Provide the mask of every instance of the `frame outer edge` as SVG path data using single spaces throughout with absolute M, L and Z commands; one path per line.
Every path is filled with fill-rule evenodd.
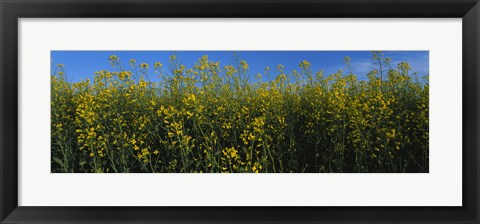
M 14 63 L 18 58 L 18 13 L 12 9 L 12 2 L 5 0 L 0 0 L 0 99 L 0 223 L 4 223 L 9 215 L 18 208 L 18 114 L 18 65 Z
M 3 121 L 3 95 L 1 89 L 0 90 L 0 222 L 2 222 L 5 218 L 4 211 L 4 196 L 3 198 L 4 190 L 2 183 L 4 182 L 3 175 L 4 170 L 2 166 L 3 164 L 4 159 L 3 154 Z M 4 24 L 3 15 L 3 1 L 0 0 L 0 47 L 3 47 L 3 28 Z M 3 83 L 3 52 L 4 51 L 0 50 L 0 84 Z
M 463 192 L 462 203 L 470 219 L 475 223 L 480 223 L 480 189 L 479 185 L 480 177 L 480 154 L 479 150 L 480 142 L 480 121 L 479 117 L 480 107 L 480 2 L 477 2 L 464 16 L 462 22 L 463 35 L 462 40 L 462 61 L 463 79 L 462 83 L 463 89 L 462 110 L 463 118 L 463 144 L 463 172 L 462 174 L 463 184 L 462 188 Z M 465 195 L 467 191 L 472 195 Z
M 4 131 L 4 121 L 3 123 L 4 115 L 4 100 L 3 87 L 4 79 L 3 54 L 4 54 L 3 50 L 0 50 L 0 223 L 4 220 L 9 212 L 4 208 L 6 208 L 5 195 L 7 193 L 4 187 L 5 179 L 5 173 L 6 171 L 4 167 L 4 163 L 5 159 L 4 154 L 4 150 L 5 148 L 3 139 Z M 0 48 L 3 48 L 5 44 L 5 41 L 3 37 L 3 32 L 5 24 L 4 13 L 3 7 L 4 3 L 3 0 L 0 0 Z
M 476 164 L 475 169 L 477 173 L 475 182 L 476 194 L 476 214 L 475 221 L 480 224 L 480 147 L 479 149 L 480 143 L 480 119 L 478 119 L 480 109 L 480 1 L 475 6 L 476 13 L 477 17 L 476 24 L 476 31 L 477 35 L 476 44 L 476 69 L 477 81 L 476 85 L 477 89 L 477 102 L 476 100 L 477 106 L 477 136 Z
M 468 168 L 474 173 L 472 182 L 474 182 L 472 187 L 475 188 L 472 190 L 474 201 L 474 206 L 476 207 L 474 210 L 474 218 L 475 222 L 480 223 L 480 158 L 480 120 L 479 116 L 480 110 L 480 2 L 478 2 L 472 9 L 475 16 L 474 27 L 475 35 L 476 35 L 472 43 L 471 43 L 474 48 L 474 52 L 475 56 L 470 59 L 472 59 L 471 64 L 474 70 L 476 79 L 476 90 L 475 94 L 476 98 L 475 100 L 476 106 L 476 126 L 475 132 L 476 136 L 475 140 L 475 148 L 472 148 L 474 159 L 472 166 Z
M 17 23 L 12 23 L 12 20 L 16 20 L 18 15 L 14 12 L 8 12 L 8 5 L 12 3 L 11 1 L 0 0 L 0 46 L 2 49 L 0 51 L 0 223 L 13 222 L 5 218 L 17 208 L 17 195 L 13 196 L 12 193 L 17 193 L 18 189 L 12 189 L 13 186 L 17 187 L 17 168 L 13 159 L 17 159 L 16 152 L 17 148 L 13 148 L 16 139 L 9 139 L 10 136 L 18 137 L 17 133 L 6 133 L 12 130 L 8 129 L 12 123 L 17 123 L 18 116 L 12 116 L 18 112 L 18 108 L 14 108 L 7 111 L 8 106 L 17 106 L 18 98 L 10 95 L 13 89 L 17 90 L 18 86 L 12 86 L 14 80 L 18 84 L 18 73 L 12 74 L 17 71 L 16 65 L 10 65 L 6 63 L 6 55 L 13 55 L 18 56 L 18 38 L 18 34 Z M 468 223 L 479 223 L 480 209 L 480 191 L 479 187 L 480 175 L 479 169 L 480 165 L 480 155 L 478 148 L 480 141 L 479 128 L 480 130 L 480 122 L 478 113 L 480 108 L 480 80 L 479 76 L 480 68 L 480 30 L 479 26 L 480 22 L 480 3 L 478 3 L 464 16 L 471 19 L 469 22 L 476 24 L 473 26 L 469 23 L 471 28 L 476 27 L 472 30 L 474 37 L 463 37 L 463 44 L 467 43 L 472 48 L 470 50 L 464 47 L 464 51 L 469 50 L 469 54 L 470 58 L 463 58 L 464 63 L 463 66 L 464 72 L 472 72 L 470 79 L 463 81 L 463 85 L 467 87 L 469 86 L 467 94 L 471 94 L 468 101 L 464 100 L 464 108 L 466 103 L 475 103 L 475 109 L 467 115 L 474 117 L 472 124 L 474 132 L 467 137 L 475 147 L 468 150 L 472 150 L 471 158 L 463 158 L 468 161 L 468 166 L 463 166 L 471 171 L 467 177 L 473 178 L 468 182 L 471 186 L 464 186 L 464 190 L 469 188 L 474 195 L 469 196 L 473 198 L 467 201 L 471 203 L 469 208 L 472 216 L 473 222 L 468 221 Z M 12 180 L 16 183 L 7 183 Z M 14 119 L 12 122 L 7 119 Z M 12 129 L 16 132 L 19 129 Z M 468 81 L 472 81 L 469 85 Z

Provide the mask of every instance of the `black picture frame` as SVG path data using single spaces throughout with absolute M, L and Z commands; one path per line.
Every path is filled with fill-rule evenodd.
M 1 17 L 0 34 L 1 47 L 0 62 L 1 73 L 0 80 L 0 223 L 473 223 L 480 223 L 479 149 L 479 115 L 480 36 L 480 5 L 478 0 L 275 0 L 144 0 L 140 1 L 130 0 L 109 1 L 105 0 L 0 0 L 0 13 Z M 366 18 L 462 18 L 463 72 L 462 76 L 463 94 L 462 110 L 463 116 L 463 206 L 459 207 L 30 207 L 18 206 L 18 74 L 18 18 L 75 18 L 77 17 L 95 18 L 148 17 L 205 17 L 222 18 L 233 17 L 284 18 L 303 17 Z

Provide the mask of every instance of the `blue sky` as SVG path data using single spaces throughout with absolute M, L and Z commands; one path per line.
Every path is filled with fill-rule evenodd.
M 117 55 L 124 67 L 129 68 L 129 59 L 135 59 L 138 64 L 145 62 L 150 65 L 150 75 L 154 78 L 153 68 L 153 64 L 158 61 L 164 65 L 164 68 L 168 68 L 168 61 L 170 55 L 176 54 L 179 61 L 188 68 L 192 67 L 202 55 L 208 55 L 210 60 L 215 61 L 220 61 L 222 67 L 229 64 L 233 64 L 233 51 L 51 51 L 51 55 L 52 65 L 59 64 L 64 64 L 65 72 L 69 81 L 76 82 L 86 78 L 92 79 L 94 72 L 102 70 L 113 70 L 107 58 L 112 55 Z M 271 77 L 264 77 L 264 80 L 270 80 L 276 76 L 275 68 L 280 64 L 284 64 L 286 73 L 295 69 L 299 70 L 298 66 L 301 61 L 306 60 L 310 61 L 314 72 L 323 70 L 325 75 L 329 75 L 340 70 L 347 71 L 344 61 L 344 57 L 347 56 L 351 58 L 351 66 L 353 71 L 359 79 L 366 80 L 366 74 L 375 67 L 371 59 L 372 55 L 371 51 L 235 51 L 239 55 L 241 59 L 247 61 L 250 67 L 249 74 L 253 77 L 255 74 L 264 72 L 265 67 L 271 67 Z M 404 61 L 410 64 L 414 72 L 418 72 L 419 77 L 429 74 L 429 51 L 383 51 L 384 55 L 392 59 L 392 67 L 396 67 L 397 64 Z

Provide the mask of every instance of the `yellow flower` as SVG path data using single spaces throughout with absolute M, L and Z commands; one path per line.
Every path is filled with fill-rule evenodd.
M 386 137 L 390 139 L 392 138 L 396 138 L 395 137 L 396 130 L 395 129 L 391 129 L 391 131 L 386 133 Z
M 144 69 L 148 69 L 149 67 L 150 66 L 146 63 L 142 63 L 141 62 L 140 67 Z
M 154 68 L 158 68 L 162 67 L 162 64 L 159 62 L 155 62 L 154 64 Z

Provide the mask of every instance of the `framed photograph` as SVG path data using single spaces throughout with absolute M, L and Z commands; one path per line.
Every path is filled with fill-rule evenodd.
M 478 130 L 479 84 L 479 38 L 480 6 L 477 0 L 351 1 L 293 1 L 169 0 L 124 1 L 54 0 L 20 1 L 0 0 L 1 22 L 0 161 L 0 223 L 456 223 L 480 223 Z

